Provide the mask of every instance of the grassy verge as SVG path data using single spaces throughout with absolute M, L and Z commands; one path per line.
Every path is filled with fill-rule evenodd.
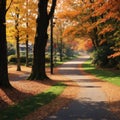
M 82 66 L 85 71 L 96 76 L 97 77 L 105 81 L 111 82 L 112 83 L 118 86 L 120 86 L 120 73 L 118 73 L 106 70 L 102 69 L 97 69 L 92 65 L 91 64 L 91 60 L 89 60 L 85 62 Z
M 47 104 L 57 97 L 57 96 L 61 94 L 65 87 L 65 85 L 61 83 L 59 83 L 53 86 L 47 91 L 37 95 L 33 96 L 28 99 L 24 100 L 23 102 L 19 103 L 16 105 L 8 107 L 6 110 L 0 112 L 0 120 L 14 120 L 21 119 L 25 116 L 29 114 L 38 108 L 46 104 Z

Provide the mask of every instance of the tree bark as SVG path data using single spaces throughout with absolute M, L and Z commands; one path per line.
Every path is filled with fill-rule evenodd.
M 28 49 L 28 45 L 29 37 L 28 32 L 27 30 L 26 39 L 26 67 L 30 66 L 28 64 L 28 53 L 29 55 Z M 26 2 L 27 13 L 26 14 L 26 27 L 28 31 L 28 26 L 29 28 L 28 23 L 28 16 L 29 12 L 28 14 L 29 10 L 28 5 L 28 0 Z
M 60 38 L 60 45 L 59 49 L 60 57 L 60 62 L 64 61 L 63 60 L 63 45 L 62 38 Z
M 20 48 L 19 44 L 19 40 L 20 42 L 19 37 L 19 31 L 18 27 L 19 25 L 18 21 L 19 17 L 19 9 L 20 8 L 16 7 L 16 16 L 15 25 L 16 33 L 17 33 L 15 38 L 16 40 L 16 49 L 17 53 L 16 51 L 17 57 L 17 71 L 21 71 L 21 66 L 20 63 L 21 65 L 20 60 L 20 50 L 19 46 Z
M 27 41 L 26 39 L 26 67 L 30 66 L 28 64 L 28 34 L 26 37 Z
M 8 69 L 7 65 L 8 67 L 7 56 L 7 49 L 6 34 L 6 27 L 5 22 L 6 24 L 6 17 L 5 19 L 6 15 L 6 0 L 1 0 L 0 3 L 0 87 L 8 87 L 6 88 L 11 87 L 10 83 L 9 82 L 8 73 Z
M 32 71 L 30 77 L 27 79 L 34 80 L 43 80 L 48 79 L 47 74 L 46 76 L 45 65 L 45 50 L 48 38 L 47 30 L 48 28 L 50 18 L 53 16 L 54 11 L 56 4 L 56 0 L 52 0 L 52 4 L 51 9 L 49 13 L 47 11 L 48 1 L 50 0 L 39 0 L 38 7 L 38 17 L 36 23 L 37 21 L 36 33 L 34 47 L 33 55 L 34 53 L 33 60 Z
M 20 63 L 21 65 L 20 60 L 20 54 L 19 41 L 19 36 L 17 36 L 16 39 L 16 48 L 17 54 L 16 52 L 17 56 L 17 71 L 21 71 L 21 67 Z

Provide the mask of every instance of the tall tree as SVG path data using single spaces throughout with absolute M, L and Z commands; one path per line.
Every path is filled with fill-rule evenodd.
M 48 10 L 48 6 L 49 0 L 39 0 L 38 5 L 38 15 L 37 20 L 36 33 L 34 47 L 34 56 L 33 60 L 32 71 L 30 77 L 27 79 L 36 80 L 41 80 L 48 79 L 47 74 L 46 76 L 45 65 L 45 50 L 48 38 L 47 29 L 48 29 L 49 21 L 52 17 L 53 16 L 56 4 L 56 0 L 52 0 L 51 7 L 49 12 L 46 10 Z
M 36 1 L 30 0 L 22 0 L 22 2 L 19 0 L 14 0 L 14 1 L 11 8 L 10 9 L 7 14 L 7 40 L 12 43 L 16 44 L 16 48 L 17 62 L 17 71 L 20 71 L 21 69 L 20 62 L 20 58 L 21 54 L 20 53 L 20 49 L 19 47 L 21 43 L 26 43 L 26 62 L 28 66 L 28 42 L 33 42 L 33 41 L 35 34 L 35 19 L 37 14 L 37 10 L 36 8 L 37 4 Z M 20 9 L 21 8 L 23 9 Z
M 9 82 L 8 75 L 7 60 L 7 49 L 6 34 L 6 11 L 7 13 L 6 6 L 6 0 L 1 0 L 0 3 L 0 87 L 9 87 L 11 86 Z
M 17 62 L 17 71 L 21 71 L 20 58 L 20 45 L 19 47 L 20 43 L 19 45 L 20 41 L 20 35 L 18 27 L 19 29 L 19 21 L 18 23 L 19 19 L 19 15 L 20 17 L 19 13 L 19 9 L 20 8 L 16 7 L 16 11 L 15 15 L 16 17 L 15 22 L 16 36 L 15 35 L 16 43 L 16 48 Z

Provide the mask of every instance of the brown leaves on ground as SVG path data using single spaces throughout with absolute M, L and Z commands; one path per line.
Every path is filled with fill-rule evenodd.
M 22 66 L 22 71 L 16 71 L 16 66 L 12 65 L 10 66 L 9 67 L 9 74 L 10 82 L 14 88 L 10 90 L 8 89 L 0 89 L 0 110 L 2 110 L 10 105 L 16 104 L 19 102 L 24 100 L 24 99 L 34 95 L 42 92 L 46 90 L 51 86 L 57 82 L 63 82 L 68 85 L 68 86 L 61 95 L 54 100 L 50 103 L 49 104 L 44 106 L 40 108 L 34 112 L 25 117 L 25 120 L 40 120 L 47 116 L 48 115 L 57 111 L 62 107 L 66 105 L 70 100 L 74 99 L 77 94 L 79 91 L 79 87 L 76 83 L 65 78 L 60 75 L 56 74 L 54 75 L 50 75 L 49 73 L 49 69 L 47 69 L 48 76 L 53 80 L 39 81 L 33 81 L 25 80 L 25 79 L 29 74 L 31 72 L 31 68 Z M 57 74 L 57 69 L 55 71 Z
M 78 94 L 80 89 L 79 88 L 79 84 L 78 86 L 75 82 L 68 80 L 69 79 L 63 77 L 60 75 L 55 75 L 51 77 L 53 78 L 52 79 L 56 81 L 60 82 L 60 81 L 65 83 L 65 85 L 66 83 L 68 87 L 64 90 L 64 92 L 50 103 L 40 108 L 34 112 L 25 117 L 25 119 L 23 120 L 42 120 L 47 116 L 53 113 L 55 113 L 61 108 L 66 106 L 66 104 L 68 104 L 71 100 L 75 99 L 77 94 Z
M 0 110 L 2 110 L 10 105 L 16 104 L 24 99 L 34 95 L 42 92 L 48 89 L 49 87 L 57 82 L 63 82 L 68 85 L 67 86 L 67 87 L 62 94 L 55 99 L 50 103 L 38 109 L 24 118 L 24 120 L 41 120 L 45 118 L 47 116 L 58 111 L 61 107 L 64 107 L 66 109 L 65 105 L 72 100 L 76 98 L 76 96 L 80 91 L 80 87 L 75 82 L 71 81 L 68 79 L 63 77 L 63 76 L 56 74 L 57 72 L 57 68 L 54 75 L 50 75 L 49 73 L 49 69 L 47 69 L 48 75 L 52 80 L 40 81 L 34 81 L 24 80 L 31 71 L 31 68 L 26 67 L 22 67 L 22 71 L 21 72 L 17 71 L 15 66 L 9 66 L 9 73 L 10 81 L 12 85 L 14 88 L 10 90 L 4 89 L 0 89 Z M 110 107 L 110 110 L 114 112 L 115 115 L 120 117 L 120 87 L 118 87 L 107 82 L 103 82 L 90 75 L 87 76 L 90 77 L 98 84 L 101 85 L 103 90 L 104 90 L 108 98 L 108 102 Z M 81 68 L 80 70 L 82 70 Z
M 49 88 L 50 86 L 54 84 L 54 81 L 50 80 L 42 81 L 33 81 L 25 80 L 27 76 L 26 77 L 26 73 L 28 76 L 29 72 L 30 74 L 31 68 L 25 67 L 23 65 L 22 70 L 23 71 L 16 71 L 16 66 L 9 66 L 9 74 L 10 82 L 13 87 L 12 89 L 0 89 L 0 110 L 2 110 L 10 105 L 17 104 L 19 102 L 24 100 L 24 99 L 34 95 L 42 92 Z

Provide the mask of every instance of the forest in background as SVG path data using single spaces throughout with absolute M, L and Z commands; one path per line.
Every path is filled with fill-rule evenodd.
M 94 52 L 92 58 L 93 56 L 93 63 L 98 66 L 101 67 L 105 66 L 108 67 L 115 67 L 119 69 L 120 67 L 120 29 L 120 15 L 119 0 L 107 0 L 109 1 L 103 0 L 79 0 L 81 1 L 73 0 L 61 1 L 57 0 L 57 6 L 55 11 L 54 20 L 54 46 L 61 55 L 63 51 L 65 55 L 66 53 L 67 55 L 67 49 L 72 51 L 87 50 L 93 50 Z M 36 30 L 35 28 L 36 24 L 37 12 L 37 3 L 39 3 L 35 0 L 24 0 L 20 1 L 18 0 L 14 0 L 7 14 L 7 40 L 17 46 L 17 44 L 21 43 L 28 44 L 28 42 L 33 43 L 34 43 L 34 39 Z M 50 45 L 48 42 L 47 49 L 49 50 Z M 8 4 L 10 3 L 9 0 L 8 0 Z M 49 6 L 51 5 L 49 2 Z
M 42 79 L 47 78 L 45 74 L 45 67 L 43 63 L 45 62 L 44 57 L 48 56 L 49 60 L 50 42 L 50 29 L 48 21 L 53 17 L 53 33 L 54 43 L 53 47 L 56 55 L 59 54 L 59 59 L 61 62 L 63 58 L 73 56 L 80 51 L 92 51 L 92 63 L 98 67 L 110 67 L 120 69 L 120 27 L 120 15 L 119 0 L 80 0 L 82 1 L 72 0 L 62 1 L 58 0 L 56 4 L 56 0 L 45 0 L 47 1 L 39 0 L 41 1 L 33 0 L 8 0 L 0 3 L 2 5 L 0 9 L 2 14 L 1 15 L 1 27 L 1 38 L 2 38 L 1 42 L 1 52 L 7 53 L 2 47 L 6 47 L 5 39 L 7 39 L 7 47 L 9 52 L 10 58 L 8 59 L 15 59 L 17 63 L 17 71 L 21 71 L 21 56 L 24 60 L 26 62 L 26 66 L 30 65 L 29 64 L 29 52 L 32 53 L 32 48 L 30 52 L 30 47 L 34 45 L 33 56 L 33 67 L 35 63 L 36 68 L 33 69 L 38 72 L 35 76 L 38 78 L 30 77 L 32 79 L 42 78 L 39 76 L 44 76 Z M 1 73 L 6 74 L 7 70 L 3 73 L 2 68 L 7 65 L 6 60 L 5 54 L 4 57 L 4 61 L 1 54 L 0 58 L 1 60 L 1 67 Z M 23 56 L 21 54 L 20 49 L 22 44 L 25 45 L 25 52 Z M 32 70 L 31 76 L 34 76 L 33 71 Z M 47 54 L 44 53 L 46 48 Z M 47 27 L 49 32 L 47 34 Z M 55 9 L 55 14 L 53 15 Z M 34 61 L 37 59 L 37 62 Z M 56 5 L 56 10 L 55 8 Z

